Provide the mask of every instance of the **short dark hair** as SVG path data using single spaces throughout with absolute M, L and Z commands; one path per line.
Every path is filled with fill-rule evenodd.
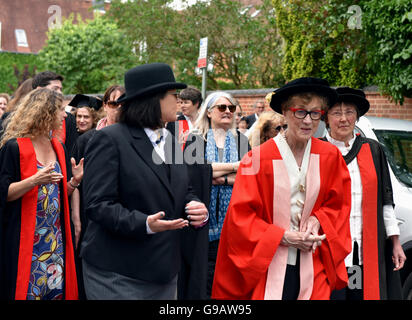
M 198 106 L 199 109 L 203 101 L 201 91 L 193 87 L 188 87 L 184 89 L 179 93 L 179 98 L 183 100 L 189 100 L 194 104 L 199 103 Z
M 45 87 L 50 84 L 51 81 L 58 80 L 62 82 L 64 80 L 63 76 L 62 76 L 51 71 L 45 71 L 37 74 L 33 77 L 32 86 L 33 89 L 36 89 L 38 87 Z
M 164 126 L 161 117 L 161 111 L 160 100 L 164 98 L 167 92 L 165 92 L 154 94 L 156 95 L 145 96 L 125 102 L 120 110 L 119 121 L 121 123 L 125 123 L 131 126 L 139 127 L 144 128 L 156 129 Z

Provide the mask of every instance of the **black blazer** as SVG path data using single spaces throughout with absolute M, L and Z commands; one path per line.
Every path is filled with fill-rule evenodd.
M 165 219 L 186 218 L 184 211 L 185 204 L 193 200 L 198 200 L 192 192 L 190 185 L 186 166 L 183 162 L 180 148 L 172 135 L 168 135 L 165 154 L 171 148 L 179 163 L 169 165 L 170 170 L 163 164 L 157 165 L 160 159 L 143 129 L 119 123 L 96 131 L 87 146 L 83 183 L 86 212 L 89 222 L 81 247 L 81 257 L 91 264 L 102 269 L 115 272 L 138 279 L 156 283 L 166 283 L 177 275 L 180 265 L 180 230 L 167 231 L 149 235 L 146 230 L 146 217 L 163 210 L 166 214 Z

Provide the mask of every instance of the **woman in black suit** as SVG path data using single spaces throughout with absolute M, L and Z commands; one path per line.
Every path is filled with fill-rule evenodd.
M 199 228 L 207 222 L 208 214 L 206 207 L 194 195 L 189 184 L 187 169 L 179 146 L 171 134 L 164 127 L 165 122 L 174 120 L 176 112 L 176 89 L 185 88 L 185 84 L 176 82 L 171 68 L 167 64 L 155 63 L 136 67 L 125 73 L 125 83 L 126 93 L 117 100 L 122 106 L 119 122 L 96 132 L 88 145 L 85 162 L 84 193 L 89 223 L 82 243 L 81 252 L 85 288 L 88 299 L 176 299 L 177 276 L 180 266 L 180 229 L 186 227 Z

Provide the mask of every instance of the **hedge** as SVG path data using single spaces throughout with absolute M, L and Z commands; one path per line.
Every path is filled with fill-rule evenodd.
M 6 92 L 12 94 L 21 82 L 25 80 L 24 76 L 29 77 L 34 75 L 40 68 L 40 63 L 37 54 L 32 54 L 9 52 L 0 52 L 0 92 Z

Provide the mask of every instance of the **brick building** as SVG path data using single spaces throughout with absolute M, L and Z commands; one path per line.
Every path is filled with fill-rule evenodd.
M 42 48 L 47 38 L 46 33 L 50 23 L 53 23 L 59 16 L 64 17 L 68 17 L 71 13 L 80 14 L 83 19 L 91 19 L 93 16 L 93 5 L 99 4 L 103 4 L 107 10 L 111 0 L 0 0 L 0 51 L 36 53 Z M 381 95 L 376 89 L 366 89 L 367 97 L 371 104 L 371 108 L 367 115 L 389 117 L 403 119 L 412 120 L 412 98 L 406 98 L 403 106 L 395 104 L 386 97 Z M 257 100 L 264 99 L 267 93 L 274 89 L 263 89 L 259 90 L 237 90 L 231 91 L 240 102 L 245 114 L 250 114 L 252 111 L 252 105 Z M 246 6 L 260 4 L 261 0 L 239 0 Z M 265 108 L 269 108 L 267 104 Z
M 107 9 L 110 5 L 111 0 L 0 0 L 0 51 L 5 51 L 31 53 L 37 53 L 43 46 L 47 38 L 46 33 L 50 24 L 60 17 L 68 17 L 71 13 L 80 14 L 83 19 L 89 19 L 93 18 L 93 6 L 100 5 Z M 259 0 L 238 0 L 245 5 L 255 5 L 262 2 Z
M 49 25 L 61 17 L 68 17 L 71 13 L 80 14 L 83 20 L 93 18 L 93 12 L 92 5 L 96 2 L 93 0 L 0 0 L 0 50 L 4 51 L 33 53 L 37 53 L 43 46 L 47 38 L 46 33 Z

